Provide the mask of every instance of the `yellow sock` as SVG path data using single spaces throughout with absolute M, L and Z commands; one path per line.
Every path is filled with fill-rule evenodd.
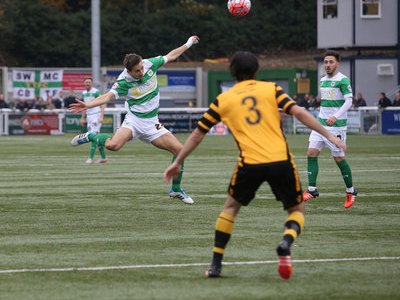
M 289 215 L 285 223 L 285 225 L 284 236 L 289 235 L 293 238 L 293 240 L 297 239 L 304 227 L 305 217 L 304 219 L 304 214 L 298 211 L 295 211 Z
M 233 230 L 233 226 L 235 218 L 235 217 L 226 213 L 222 212 L 221 212 L 216 222 L 215 229 L 215 242 L 214 246 L 213 251 L 220 254 L 224 254 L 225 247 L 229 240 L 232 232 Z

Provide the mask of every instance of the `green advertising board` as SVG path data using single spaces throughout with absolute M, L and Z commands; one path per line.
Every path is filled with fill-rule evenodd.
M 87 131 L 86 126 L 82 127 L 80 124 L 81 115 L 79 114 L 67 114 L 65 115 L 64 124 L 64 132 L 67 133 L 82 133 Z M 104 133 L 113 133 L 114 131 L 114 118 L 113 114 L 105 114 L 103 119 L 103 123 L 101 128 L 101 132 Z

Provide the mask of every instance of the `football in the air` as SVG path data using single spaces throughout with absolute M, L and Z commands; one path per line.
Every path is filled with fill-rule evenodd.
M 249 0 L 229 0 L 227 4 L 228 9 L 230 13 L 234 16 L 240 17 L 243 16 L 247 15 L 249 13 L 251 6 L 251 1 Z

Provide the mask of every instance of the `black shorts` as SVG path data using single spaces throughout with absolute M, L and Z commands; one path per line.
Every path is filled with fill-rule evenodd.
M 228 194 L 232 196 L 238 202 L 245 206 L 249 204 L 254 197 L 261 184 L 264 182 L 268 182 L 277 200 L 282 202 L 285 210 L 303 202 L 301 185 L 296 166 L 290 161 L 282 161 L 273 163 L 252 165 L 237 166 L 233 175 L 232 176 L 228 190 Z

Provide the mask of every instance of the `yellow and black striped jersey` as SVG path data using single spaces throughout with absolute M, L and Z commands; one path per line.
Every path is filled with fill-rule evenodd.
M 198 129 L 206 133 L 216 124 L 221 121 L 228 127 L 237 143 L 240 152 L 238 158 L 239 164 L 261 164 L 287 160 L 290 159 L 289 149 L 282 129 L 279 108 L 288 113 L 291 107 L 296 104 L 283 90 L 281 87 L 272 82 L 266 82 L 254 80 L 246 80 L 236 84 L 229 90 L 219 95 L 215 101 L 211 103 L 208 110 L 198 123 Z

